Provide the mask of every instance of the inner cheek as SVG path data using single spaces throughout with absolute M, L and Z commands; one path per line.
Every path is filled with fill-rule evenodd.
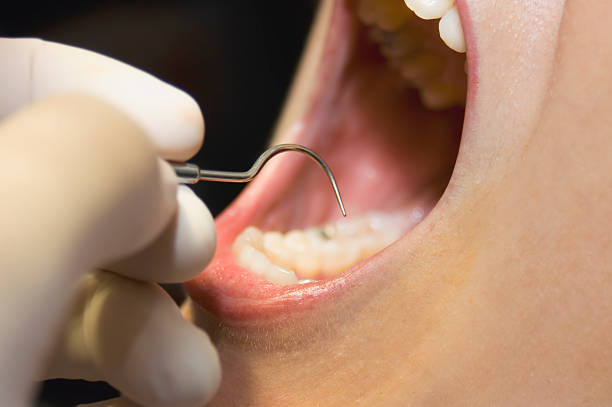
M 460 134 L 463 114 L 463 108 L 450 110 L 441 115 L 422 106 L 417 92 L 407 89 L 404 81 L 382 64 L 371 69 L 360 69 L 359 74 L 353 77 L 329 115 L 339 117 L 339 120 L 330 120 L 328 126 L 318 130 L 324 134 L 315 148 L 323 152 L 338 181 L 343 198 L 352 215 L 358 215 L 369 210 L 393 211 L 405 207 L 407 203 L 420 204 L 427 207 L 440 195 L 450 176 L 460 139 L 448 134 Z M 338 212 L 321 173 L 310 166 L 304 166 L 284 195 L 257 225 L 264 229 L 290 230 L 321 223 L 338 218 Z

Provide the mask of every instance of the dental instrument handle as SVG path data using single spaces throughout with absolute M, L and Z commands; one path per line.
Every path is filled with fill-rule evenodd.
M 174 169 L 180 183 L 190 184 L 194 184 L 200 181 L 229 182 L 232 183 L 243 183 L 250 182 L 258 174 L 265 163 L 271 158 L 277 154 L 288 151 L 294 151 L 304 153 L 321 166 L 329 179 L 337 201 L 343 216 L 346 216 L 345 208 L 334 176 L 331 170 L 321 157 L 311 150 L 300 145 L 294 144 L 280 144 L 271 147 L 263 152 L 248 171 L 236 172 L 209 170 L 205 170 L 201 169 L 196 165 L 188 163 L 171 163 Z

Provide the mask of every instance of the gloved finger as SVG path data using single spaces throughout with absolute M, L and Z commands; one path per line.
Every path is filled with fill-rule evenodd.
M 95 96 L 115 106 L 142 127 L 153 142 L 161 156 L 169 160 L 182 161 L 188 159 L 200 149 L 203 140 L 204 124 L 202 114 L 196 102 L 186 93 L 142 71 L 121 62 L 94 52 L 66 45 L 31 38 L 19 39 L 0 38 L 0 90 L 0 118 L 9 114 L 37 100 L 60 93 L 83 93 Z
M 125 398 L 121 397 L 120 398 L 116 398 L 103 401 L 95 403 L 85 404 L 81 404 L 76 407 L 142 407 Z
M 84 279 L 78 302 L 64 335 L 53 353 L 54 357 L 49 368 L 49 377 L 85 378 L 91 380 L 106 380 L 121 392 L 123 396 L 145 406 L 201 407 L 212 397 L 220 382 L 220 366 L 216 350 L 205 333 L 183 319 L 178 308 L 167 294 L 156 284 L 137 281 L 109 272 L 101 272 Z
M 19 400 L 27 400 L 32 389 L 31 380 L 35 377 L 68 308 L 74 287 L 84 271 L 140 250 L 164 229 L 176 209 L 176 179 L 166 165 L 161 166 L 153 147 L 140 128 L 113 107 L 89 97 L 65 96 L 46 100 L 15 114 L 0 124 L 0 184 L 3 188 L 0 203 L 0 236 L 0 270 L 2 274 L 0 318 L 0 373 L 0 405 L 21 405 Z M 16 397 L 7 402 L 2 397 Z
M 108 267 L 108 269 L 135 279 L 168 283 L 186 281 L 198 275 L 210 261 L 214 253 L 216 244 L 216 232 L 213 218 L 204 203 L 186 186 L 179 186 L 177 194 L 178 209 L 176 215 L 163 232 L 156 240 L 139 252 Z
M 85 404 L 81 404 L 76 407 L 142 407 L 125 398 L 121 397 L 120 398 L 116 398 L 103 401 L 95 403 Z

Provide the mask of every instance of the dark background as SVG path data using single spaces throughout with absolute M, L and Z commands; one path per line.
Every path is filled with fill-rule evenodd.
M 206 120 L 206 136 L 203 150 L 192 161 L 207 169 L 246 170 L 266 145 L 289 85 L 312 18 L 315 0 L 282 0 L 202 0 L 197 1 L 63 1 L 13 4 L 0 13 L 0 36 L 32 36 L 90 49 L 124 61 L 146 71 L 190 93 L 200 105 Z M 43 384 L 37 407 L 73 406 L 81 402 L 93 402 L 117 394 L 109 386 L 99 383 L 54 380 Z M 216 216 L 238 193 L 242 187 L 235 184 L 201 183 L 194 188 Z

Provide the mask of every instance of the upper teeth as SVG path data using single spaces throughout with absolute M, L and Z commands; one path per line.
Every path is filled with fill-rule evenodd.
M 404 232 L 422 219 L 423 213 L 422 208 L 415 208 L 408 213 L 404 211 L 391 214 L 373 212 L 359 218 L 342 220 L 335 223 L 301 230 L 294 230 L 284 234 L 277 232 L 263 232 L 252 226 L 245 229 L 236 239 L 233 245 L 233 252 L 239 265 L 252 271 L 273 283 L 282 285 L 299 283 L 298 277 L 312 279 L 337 274 L 379 251 L 400 237 Z
M 439 27 L 440 38 L 445 42 L 447 46 L 456 51 L 462 53 L 466 51 L 464 35 L 461 25 L 457 8 L 455 4 L 455 0 L 404 0 L 407 7 L 411 9 L 416 15 L 423 19 L 436 19 L 440 18 Z
M 442 17 L 446 12 L 448 10 L 453 7 L 455 0 L 404 0 L 407 7 L 411 9 L 416 15 L 423 19 L 437 19 Z
M 465 56 L 452 51 L 465 52 L 465 44 L 463 32 L 454 0 L 357 0 L 357 12 L 360 20 L 368 26 L 368 33 L 371 39 L 378 44 L 379 49 L 391 68 L 400 73 L 408 85 L 417 88 L 424 106 L 430 109 L 444 109 L 457 105 L 464 105 L 466 92 Z M 438 34 L 447 46 L 443 46 L 432 37 Z M 425 20 L 442 17 L 439 22 Z
M 445 43 L 452 49 L 458 52 L 466 52 L 466 48 L 464 34 L 462 29 L 457 7 L 453 5 L 442 17 L 439 23 L 439 28 L 440 36 Z

